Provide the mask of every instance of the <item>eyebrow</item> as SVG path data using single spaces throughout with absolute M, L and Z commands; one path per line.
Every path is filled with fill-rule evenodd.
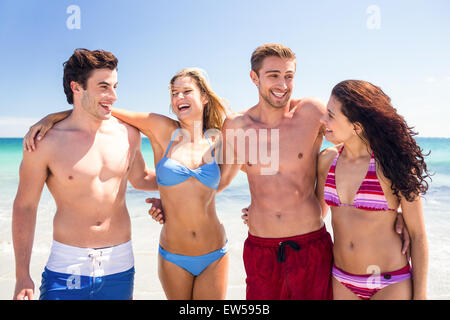
M 183 87 L 172 88 L 171 91 L 182 90 L 190 89 L 189 90 L 193 89 L 194 88 L 187 86 L 185 86 Z
M 281 73 L 281 71 L 277 70 L 269 70 L 265 72 L 265 74 L 270 73 Z
M 106 85 L 111 86 L 111 84 L 105 81 L 101 81 L 96 84 L 98 85 Z M 118 82 L 114 84 L 117 86 L 118 84 Z
M 281 73 L 281 71 L 279 70 L 269 70 L 267 71 L 263 74 L 272 73 Z M 289 70 L 287 71 L 286 72 L 286 73 L 293 74 L 296 72 Z

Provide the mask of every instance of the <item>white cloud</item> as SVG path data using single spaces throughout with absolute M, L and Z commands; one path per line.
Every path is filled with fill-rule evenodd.
M 0 116 L 0 137 L 23 137 L 26 133 L 31 125 L 35 123 L 40 120 L 38 118 L 20 117 L 16 117 Z

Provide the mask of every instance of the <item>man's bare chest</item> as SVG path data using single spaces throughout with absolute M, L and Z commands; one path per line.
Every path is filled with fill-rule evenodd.
M 49 174 L 61 182 L 77 183 L 81 184 L 96 180 L 103 182 L 116 178 L 123 178 L 129 170 L 135 153 L 135 147 L 131 146 L 126 136 L 113 135 L 115 136 L 105 136 L 90 140 L 84 139 L 66 139 L 55 148 L 49 164 Z
M 247 173 L 251 174 L 268 175 L 286 172 L 291 172 L 301 168 L 305 165 L 311 164 L 312 159 L 316 157 L 315 151 L 313 147 L 317 137 L 317 128 L 309 125 L 303 126 L 292 126 L 268 129 L 260 128 L 249 128 L 246 137 L 244 148 L 238 146 L 237 150 L 242 163 L 246 164 Z

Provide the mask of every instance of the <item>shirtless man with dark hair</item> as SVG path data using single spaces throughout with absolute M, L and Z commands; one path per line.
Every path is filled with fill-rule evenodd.
M 154 171 L 147 168 L 140 150 L 141 138 L 137 129 L 111 116 L 111 108 L 117 98 L 117 60 L 109 51 L 77 49 L 65 64 L 64 75 L 64 86 L 68 101 L 73 104 L 73 111 L 69 117 L 57 123 L 37 145 L 33 152 L 24 151 L 20 171 L 20 180 L 13 208 L 12 228 L 16 267 L 16 283 L 14 299 L 34 299 L 34 286 L 29 269 L 35 229 L 37 208 L 43 188 L 46 183 L 56 203 L 57 210 L 53 222 L 53 243 L 50 256 L 42 276 L 40 299 L 131 299 L 133 294 L 134 272 L 134 261 L 131 242 L 131 223 L 125 200 L 127 180 L 137 189 L 148 190 L 158 190 Z

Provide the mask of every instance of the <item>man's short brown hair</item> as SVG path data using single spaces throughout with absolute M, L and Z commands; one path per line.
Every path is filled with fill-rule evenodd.
M 70 85 L 72 81 L 79 83 L 86 90 L 87 80 L 90 76 L 93 70 L 105 68 L 112 70 L 117 69 L 118 59 L 110 52 L 102 50 L 89 50 L 80 48 L 75 50 L 72 56 L 63 64 L 64 68 L 63 85 L 67 100 L 69 104 L 73 104 L 73 92 Z
M 264 44 L 255 49 L 252 55 L 251 60 L 251 69 L 259 75 L 259 71 L 262 65 L 263 60 L 267 57 L 271 56 L 275 56 L 281 58 L 293 59 L 294 60 L 297 58 L 290 48 L 280 44 L 275 44 Z

